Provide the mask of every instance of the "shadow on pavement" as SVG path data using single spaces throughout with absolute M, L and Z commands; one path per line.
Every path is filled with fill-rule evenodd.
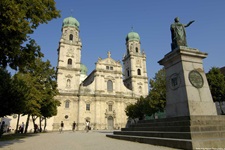
M 35 136 L 39 136 L 39 134 L 37 133 L 33 134 L 35 133 L 28 133 L 26 134 L 4 134 L 6 135 L 2 134 L 4 135 L 0 138 L 0 148 L 4 148 L 3 147 L 11 145 L 15 143 L 22 143 L 25 141 L 22 139 L 29 138 Z

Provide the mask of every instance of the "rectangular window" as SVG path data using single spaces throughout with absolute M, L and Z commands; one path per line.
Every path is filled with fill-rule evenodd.
M 109 111 L 112 111 L 112 105 L 109 105 Z
M 113 70 L 113 67 L 110 67 L 110 70 Z
M 69 108 L 70 103 L 71 102 L 67 100 L 65 103 L 65 108 Z
M 90 111 L 90 104 L 86 104 L 86 111 Z
M 109 70 L 109 66 L 106 66 L 106 69 Z

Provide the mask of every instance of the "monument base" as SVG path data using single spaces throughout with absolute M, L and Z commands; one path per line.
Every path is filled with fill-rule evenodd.
M 164 146 L 181 149 L 204 149 L 209 148 L 207 149 L 220 148 L 225 148 L 225 116 L 185 116 L 181 117 L 177 117 L 160 119 L 152 120 L 146 120 L 140 121 L 136 124 L 134 124 L 127 128 L 122 128 L 121 131 L 114 131 L 114 135 L 107 135 L 107 137 L 132 141 L 151 144 L 156 145 Z
M 166 73 L 166 112 L 167 118 L 172 117 L 186 116 L 205 115 L 217 115 L 216 107 L 212 99 L 211 93 L 209 88 L 208 83 L 203 67 L 203 59 L 207 57 L 207 53 L 201 52 L 197 49 L 181 46 L 176 49 L 170 52 L 164 56 L 164 58 L 159 61 L 160 65 L 164 65 Z

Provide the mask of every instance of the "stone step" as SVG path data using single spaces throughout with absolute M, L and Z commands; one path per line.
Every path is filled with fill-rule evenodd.
M 141 127 L 156 126 L 188 126 L 192 125 L 190 126 L 205 125 L 224 125 L 225 123 L 225 121 L 216 120 L 212 122 L 211 120 L 205 120 L 191 121 L 191 122 L 187 120 L 183 120 L 185 121 L 175 121 L 165 122 L 167 121 L 163 122 L 162 121 L 158 122 L 157 121 L 151 122 L 139 122 L 135 124 L 132 124 L 128 127 Z
M 196 121 L 200 121 L 199 123 L 206 121 L 216 122 L 214 121 L 220 122 L 224 122 L 225 120 L 224 121 L 224 116 L 221 115 L 219 116 L 214 117 L 216 116 L 184 116 L 180 117 L 166 118 L 157 119 L 147 120 L 139 120 L 138 123 L 148 123 L 163 122 L 184 121 L 192 121 L 190 122 Z
M 173 132 L 189 132 L 206 131 L 225 131 L 225 126 L 223 125 L 201 125 L 197 126 L 154 126 L 136 127 L 122 128 L 121 131 L 156 131 Z
M 148 144 L 164 146 L 178 149 L 192 149 L 192 145 L 191 140 L 183 139 L 176 139 L 166 138 L 150 137 L 135 136 L 119 135 L 105 135 L 108 137 L 122 140 L 126 140 L 136 142 L 144 143 Z
M 191 140 L 185 139 L 164 138 L 152 137 L 135 136 L 119 135 L 105 135 L 108 137 L 122 140 L 126 140 L 136 142 L 144 143 L 148 144 L 164 146 L 173 148 L 180 149 L 192 150 L 193 148 L 196 149 L 220 149 L 224 147 L 225 147 L 225 138 L 215 138 L 195 140 L 195 141 L 193 144 Z
M 220 138 L 225 137 L 225 130 L 224 132 L 214 131 L 196 132 L 192 132 L 192 134 L 189 133 L 191 132 L 167 132 L 151 131 L 152 132 L 146 131 L 114 131 L 113 133 L 116 135 L 136 136 L 151 137 L 171 138 L 188 139 L 197 139 L 202 138 L 200 139 L 216 138 Z

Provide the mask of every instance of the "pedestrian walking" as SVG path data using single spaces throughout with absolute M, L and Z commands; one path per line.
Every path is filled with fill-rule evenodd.
M 24 129 L 24 122 L 22 122 L 22 125 L 20 127 L 20 133 L 23 133 Z
M 72 130 L 74 133 L 76 125 L 76 124 L 75 120 L 72 125 Z
M 63 121 L 61 121 L 60 128 L 60 133 L 64 132 L 63 131 L 64 125 Z
M 86 122 L 86 127 L 85 128 L 86 132 L 89 132 L 90 126 L 89 125 L 90 123 L 87 119 Z
M 38 125 L 36 124 L 34 124 L 34 133 L 37 133 L 38 131 Z

